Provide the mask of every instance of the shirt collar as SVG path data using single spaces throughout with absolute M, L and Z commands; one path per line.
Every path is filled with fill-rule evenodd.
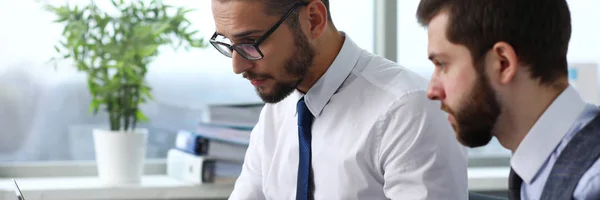
M 339 32 L 345 37 L 344 42 L 340 51 L 328 69 L 310 89 L 305 95 L 297 94 L 299 98 L 304 97 L 306 105 L 310 111 L 315 117 L 320 115 L 325 106 L 340 87 L 347 77 L 351 72 L 356 64 L 360 55 L 361 49 L 343 32 Z
M 511 158 L 511 165 L 514 171 L 521 177 L 524 182 L 530 184 L 547 159 L 563 138 L 573 124 L 584 110 L 586 104 L 576 91 L 572 86 L 568 86 L 551 104 L 544 112 L 536 122 L 521 142 Z

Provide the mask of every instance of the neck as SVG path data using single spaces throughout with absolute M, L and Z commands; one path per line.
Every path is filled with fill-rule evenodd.
M 568 82 L 562 82 L 555 84 L 552 86 L 548 86 L 537 84 L 522 84 L 516 87 L 507 89 L 517 91 L 508 96 L 514 97 L 502 103 L 505 105 L 496 127 L 495 135 L 502 146 L 514 153 L 523 139 L 529 132 L 533 126 L 552 103 L 568 86 Z M 533 85 L 531 86 L 523 86 L 525 85 Z
M 344 36 L 340 33 L 334 28 L 331 27 L 326 29 L 321 37 L 315 42 L 313 46 L 316 52 L 313 62 L 313 64 L 308 70 L 306 75 L 297 87 L 300 92 L 305 93 L 316 83 L 327 70 L 333 62 L 337 56 L 343 44 L 344 40 Z

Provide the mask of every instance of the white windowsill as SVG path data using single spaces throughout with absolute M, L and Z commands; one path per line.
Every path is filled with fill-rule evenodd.
M 226 199 L 233 189 L 234 180 L 220 180 L 215 183 L 197 185 L 176 180 L 165 175 L 148 175 L 143 178 L 142 183 L 138 185 L 120 186 L 116 187 L 102 185 L 95 176 L 81 177 L 43 178 L 18 178 L 16 179 L 24 195 L 27 200 L 112 200 L 143 199 Z M 476 191 L 502 191 L 507 189 L 507 178 L 510 168 L 504 167 L 485 168 L 469 168 L 469 190 Z M 11 200 L 15 199 L 14 187 L 11 179 L 0 179 L 0 200 Z
M 53 178 L 20 178 L 16 179 L 19 186 L 26 200 L 45 200 L 49 199 L 56 200 L 111 200 L 144 199 L 148 200 L 155 199 L 227 199 L 233 188 L 234 180 L 220 180 L 215 183 L 197 185 L 176 180 L 165 175 L 149 175 L 143 177 L 141 184 L 120 186 L 109 186 L 103 185 L 98 181 L 97 177 L 75 177 Z M 11 179 L 0 179 L 0 188 L 2 191 L 1 200 L 11 200 L 15 199 L 14 185 Z
M 510 167 L 469 167 L 468 172 L 468 180 L 469 190 L 474 191 L 503 191 L 507 190 L 508 186 L 508 176 L 510 171 Z

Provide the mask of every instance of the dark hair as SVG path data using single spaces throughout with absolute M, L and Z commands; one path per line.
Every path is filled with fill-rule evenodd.
M 427 26 L 434 17 L 443 11 L 447 11 L 449 16 L 446 35 L 450 42 L 457 44 L 466 45 L 476 63 L 492 48 L 495 43 L 503 41 L 509 44 L 514 48 L 519 61 L 529 65 L 532 78 L 539 79 L 542 84 L 552 85 L 557 79 L 567 76 L 568 72 L 567 54 L 569 41 L 571 36 L 571 21 L 570 12 L 566 0 L 421 0 L 417 10 L 417 19 L 421 25 Z
M 297 3 L 307 2 L 305 1 L 307 0 L 259 0 L 261 1 L 266 5 L 267 13 L 267 14 L 272 15 L 282 15 L 286 13 L 289 9 Z M 329 2 L 329 0 L 321 0 L 324 5 L 326 6 L 327 12 L 327 17 L 329 22 L 333 21 L 332 20 L 330 13 Z
M 269 15 L 275 15 L 282 16 L 297 3 L 306 2 L 306 0 L 257 0 L 266 5 L 265 6 L 265 12 Z M 299 28 L 298 16 L 297 12 L 293 12 L 288 18 L 286 22 L 290 27 L 295 28 Z M 328 23 L 333 25 L 332 18 L 330 14 L 329 0 L 320 0 L 326 7 L 327 13 Z M 222 2 L 230 1 L 232 0 L 218 0 Z

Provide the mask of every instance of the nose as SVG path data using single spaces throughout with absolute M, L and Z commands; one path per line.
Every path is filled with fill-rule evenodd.
M 427 89 L 427 97 L 431 100 L 441 100 L 445 99 L 445 91 L 444 91 L 442 86 L 437 79 L 433 76 L 432 76 Z
M 240 74 L 246 71 L 251 68 L 252 68 L 253 64 L 253 62 L 245 58 L 235 51 L 232 54 L 232 60 L 233 70 L 235 74 Z

